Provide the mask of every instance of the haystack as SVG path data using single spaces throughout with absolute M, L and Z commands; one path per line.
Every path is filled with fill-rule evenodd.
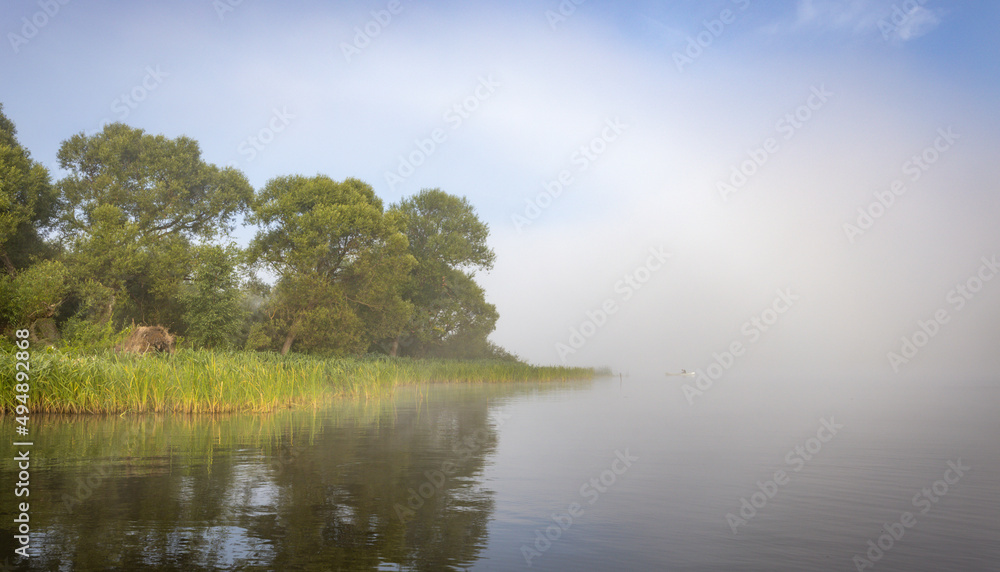
M 174 344 L 175 340 L 174 336 L 170 335 L 166 328 L 159 326 L 142 326 L 134 329 L 130 335 L 116 348 L 120 351 L 141 354 L 152 351 L 173 353 L 175 348 Z

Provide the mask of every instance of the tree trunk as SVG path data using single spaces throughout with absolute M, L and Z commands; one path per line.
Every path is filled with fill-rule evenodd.
M 294 341 L 295 337 L 294 331 L 290 330 L 288 334 L 281 350 L 281 355 L 287 355 Z
M 115 303 L 115 296 L 112 294 L 110 299 L 106 307 L 103 311 L 99 319 L 99 324 L 104 325 L 110 322 L 113 316 L 114 309 Z
M 16 276 L 16 270 L 9 257 L 5 250 L 0 249 L 0 260 L 2 260 L 3 265 L 8 274 L 12 277 Z
M 398 350 L 399 346 L 399 340 L 398 336 L 393 339 L 390 349 L 389 354 L 390 357 L 397 357 Z
M 294 341 L 296 336 L 296 332 L 300 322 L 301 317 L 296 317 L 293 321 L 291 326 L 287 335 L 281 351 L 281 355 L 287 355 Z

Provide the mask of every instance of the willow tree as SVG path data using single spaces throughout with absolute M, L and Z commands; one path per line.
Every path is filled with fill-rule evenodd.
M 61 167 L 70 173 L 58 183 L 62 209 L 60 221 L 67 250 L 67 264 L 80 288 L 81 311 L 102 322 L 117 312 L 138 322 L 172 323 L 180 320 L 179 290 L 192 271 L 194 244 L 205 244 L 232 230 L 236 216 L 247 209 L 254 191 L 241 172 L 232 168 L 221 168 L 203 161 L 198 142 L 183 136 L 171 139 L 115 122 L 91 137 L 80 133 L 63 142 L 58 154 Z
M 376 339 L 396 334 L 411 315 L 412 306 L 401 298 L 400 287 L 414 264 L 403 229 L 403 222 L 398 213 L 386 213 L 371 186 L 351 177 L 340 182 L 319 174 L 315 177 L 289 176 L 272 179 L 258 195 L 250 221 L 263 227 L 249 247 L 249 258 L 278 277 L 269 311 L 271 334 L 280 338 L 281 354 L 287 354 L 295 343 L 300 349 L 342 354 L 362 352 Z
M 402 353 L 419 356 L 438 355 L 445 357 L 483 357 L 493 351 L 486 338 L 494 329 L 498 316 L 495 306 L 486 302 L 483 289 L 473 280 L 477 271 L 491 269 L 496 256 L 486 243 L 489 232 L 488 225 L 480 220 L 472 206 L 465 197 L 457 197 L 436 189 L 425 189 L 394 207 L 404 218 L 410 250 L 417 262 L 405 285 L 404 296 L 414 307 L 414 313 L 405 330 L 392 340 L 389 353 L 394 355 L 402 345 Z
M 57 203 L 57 194 L 50 182 L 48 170 L 42 165 L 32 160 L 29 152 L 17 141 L 15 125 L 3 114 L 2 104 L 0 104 L 0 263 L 7 274 L 11 276 L 29 265 L 32 255 L 42 255 L 44 250 L 42 234 L 50 225 Z
M 57 203 L 57 192 L 51 184 L 48 169 L 31 159 L 30 154 L 17 140 L 15 126 L 4 114 L 0 103 L 0 329 L 29 326 L 35 319 L 52 317 L 65 295 L 65 270 L 59 262 L 48 260 L 52 253 L 44 239 L 44 234 L 51 226 Z

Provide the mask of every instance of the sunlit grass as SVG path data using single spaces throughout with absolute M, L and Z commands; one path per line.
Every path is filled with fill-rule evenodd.
M 376 398 L 386 395 L 399 385 L 439 382 L 498 382 L 567 380 L 593 377 L 593 370 L 586 368 L 540 367 L 515 362 L 438 360 L 326 358 L 298 355 L 283 356 L 269 353 L 180 350 L 172 355 L 135 355 L 112 352 L 97 354 L 77 354 L 48 350 L 31 352 L 30 408 L 31 412 L 73 413 L 171 412 L 214 413 L 249 411 L 270 411 L 283 408 L 317 406 L 340 397 Z M 0 368 L 2 412 L 13 413 L 17 404 L 13 367 Z M 0 363 L 14 364 L 14 355 L 0 350 Z

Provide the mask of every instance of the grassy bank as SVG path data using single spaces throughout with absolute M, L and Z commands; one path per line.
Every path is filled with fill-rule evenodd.
M 70 354 L 50 350 L 31 353 L 30 410 L 36 413 L 206 412 L 268 411 L 286 407 L 318 405 L 339 397 L 385 395 L 395 386 L 431 382 L 495 382 L 567 380 L 594 376 L 590 368 L 537 367 L 515 362 L 391 359 L 324 358 L 305 356 L 282 356 L 270 353 L 194 351 L 182 350 L 172 355 L 137 356 L 110 352 L 93 355 Z M 15 411 L 14 354 L 0 352 L 0 363 L 7 364 L 0 369 L 2 410 L 5 414 Z

